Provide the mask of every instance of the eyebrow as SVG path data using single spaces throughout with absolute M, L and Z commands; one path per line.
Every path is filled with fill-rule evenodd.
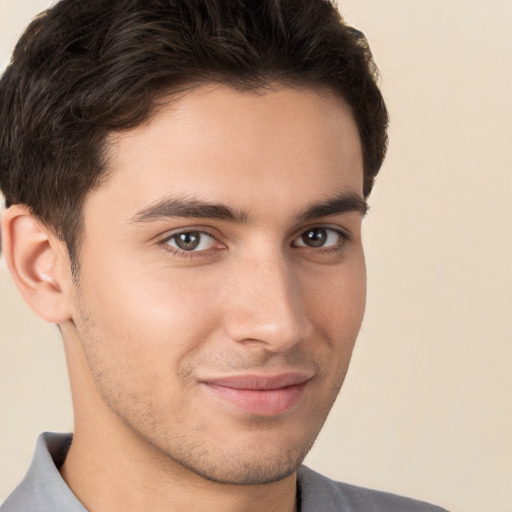
M 187 218 L 199 218 L 224 220 L 239 223 L 246 223 L 251 216 L 247 213 L 222 204 L 212 203 L 194 199 L 180 198 L 166 198 L 136 213 L 132 220 L 133 223 L 142 223 L 176 217 Z M 363 217 L 368 212 L 368 204 L 362 197 L 355 193 L 349 192 L 314 203 L 297 216 L 300 221 L 312 220 L 316 218 L 352 212 L 360 213 Z
M 170 198 L 165 199 L 138 212 L 132 220 L 136 223 L 143 223 L 166 218 L 181 217 L 203 218 L 225 220 L 240 223 L 245 223 L 248 219 L 247 213 L 236 210 L 226 205 L 211 203 L 193 199 Z
M 354 192 L 347 192 L 332 198 L 328 198 L 317 203 L 315 203 L 308 207 L 298 218 L 302 221 L 312 220 L 321 217 L 343 214 L 344 213 L 353 212 L 360 213 L 363 217 L 367 214 L 369 207 L 365 199 Z

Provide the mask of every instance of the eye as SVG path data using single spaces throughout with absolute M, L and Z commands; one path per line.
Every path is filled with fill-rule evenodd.
M 329 228 L 318 227 L 309 229 L 301 234 L 298 238 L 294 240 L 292 245 L 296 247 L 323 248 L 334 247 L 340 246 L 346 239 L 346 236 L 339 231 Z
M 168 245 L 173 249 L 180 251 L 191 252 L 195 252 L 204 251 L 212 248 L 220 244 L 210 235 L 202 231 L 184 231 L 173 234 L 164 241 Z

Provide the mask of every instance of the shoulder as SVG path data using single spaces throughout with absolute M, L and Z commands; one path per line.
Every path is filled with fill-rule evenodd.
M 301 501 L 301 512 L 426 512 L 446 512 L 444 509 L 424 502 L 386 492 L 377 491 L 332 480 L 313 471 L 303 465 L 298 472 L 298 483 Z

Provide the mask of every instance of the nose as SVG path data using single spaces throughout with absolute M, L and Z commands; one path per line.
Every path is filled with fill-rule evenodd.
M 271 257 L 267 255 L 243 263 L 231 277 L 230 298 L 225 316 L 225 327 L 231 339 L 240 343 L 254 344 L 273 352 L 284 352 L 312 335 L 313 326 L 305 309 L 304 295 L 305 291 L 293 266 L 287 263 L 282 255 Z

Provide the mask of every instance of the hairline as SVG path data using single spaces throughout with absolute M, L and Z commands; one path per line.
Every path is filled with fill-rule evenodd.
M 288 88 L 300 91 L 311 91 L 323 96 L 335 99 L 340 107 L 350 115 L 358 127 L 358 135 L 362 150 L 363 141 L 359 129 L 358 123 L 352 108 L 339 91 L 327 84 L 317 83 L 306 79 L 302 80 L 298 77 L 280 77 L 275 79 L 263 78 L 259 81 L 241 78 L 231 83 L 228 75 L 202 80 L 192 80 L 176 88 L 167 88 L 163 87 L 161 91 L 155 93 L 148 115 L 140 122 L 128 128 L 108 131 L 103 137 L 100 146 L 101 171 L 98 175 L 95 183 L 82 198 L 79 214 L 77 221 L 75 239 L 71 242 L 62 236 L 58 237 L 65 243 L 70 261 L 73 276 L 78 277 L 80 267 L 79 260 L 84 231 L 84 205 L 90 194 L 105 184 L 115 170 L 111 164 L 113 159 L 116 145 L 116 136 L 123 134 L 150 123 L 158 114 L 161 110 L 179 101 L 189 94 L 199 89 L 203 89 L 210 93 L 209 88 L 225 87 L 234 91 L 250 94 L 266 94 Z

